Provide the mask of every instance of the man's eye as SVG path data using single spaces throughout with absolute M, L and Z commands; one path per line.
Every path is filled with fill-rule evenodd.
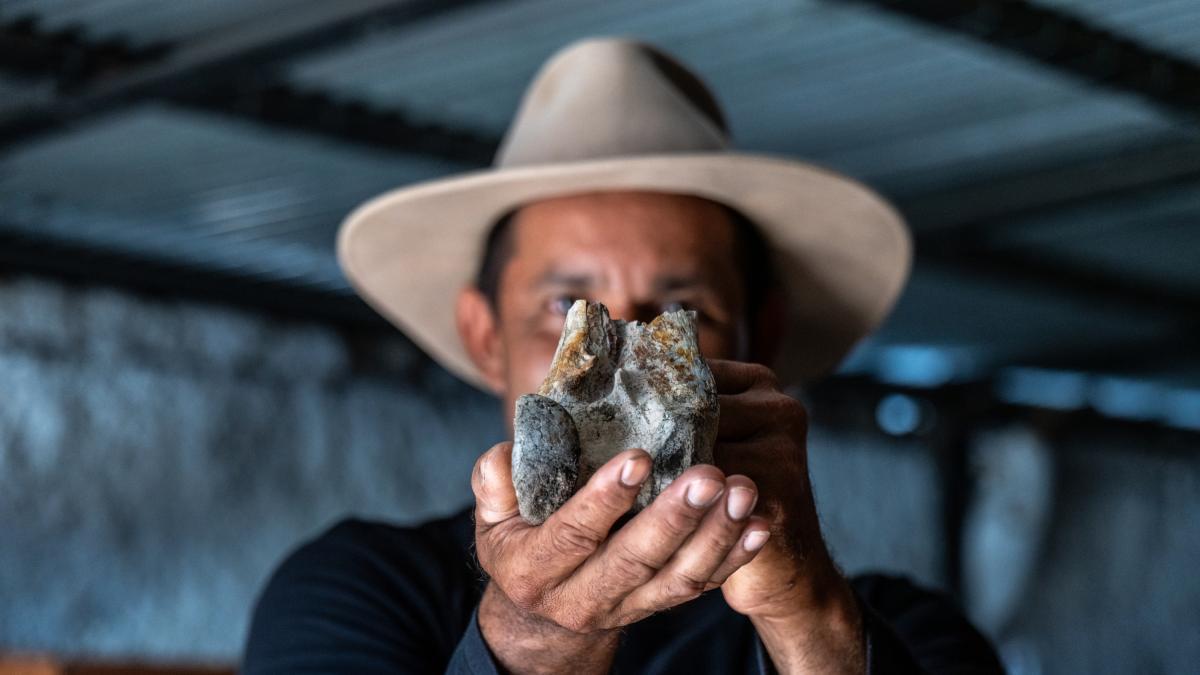
M 662 304 L 659 309 L 660 313 L 672 312 L 682 310 L 695 311 L 697 320 L 703 323 L 709 320 L 708 314 L 697 305 L 686 301 L 670 301 Z
M 558 296 L 551 299 L 548 304 L 548 309 L 553 313 L 558 315 L 565 316 L 573 305 L 576 299 L 571 296 Z

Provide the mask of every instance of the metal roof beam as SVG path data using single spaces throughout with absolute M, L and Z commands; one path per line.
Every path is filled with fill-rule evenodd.
M 481 0 L 340 0 L 334 3 L 320 0 L 300 5 L 271 19 L 225 31 L 221 36 L 174 46 L 163 59 L 135 67 L 126 67 L 118 74 L 94 80 L 74 93 L 57 98 L 48 104 L 25 107 L 0 118 L 0 150 L 44 133 L 56 131 L 79 121 L 116 110 L 149 99 L 168 99 L 201 96 L 207 88 L 229 87 L 231 76 L 269 81 L 278 66 L 299 55 L 331 47 L 380 29 L 422 20 Z
M 1127 320 L 1156 316 L 1176 322 L 1193 336 L 1200 327 L 1200 296 L 1186 291 L 1127 278 L 1119 278 L 1116 273 L 1069 261 L 1031 249 L 999 250 L 980 244 L 973 245 L 958 241 L 949 241 L 918 235 L 916 239 L 917 264 L 925 267 L 944 269 L 967 278 L 977 278 L 1035 294 L 1046 293 L 1113 310 L 1115 315 Z
M 935 238 L 978 239 L 1003 228 L 1015 218 L 1091 202 L 1097 199 L 1140 193 L 1145 190 L 1173 185 L 1200 182 L 1200 140 L 1174 138 L 1143 146 L 1128 148 L 1120 153 L 1081 158 L 1062 164 L 1017 172 L 1011 175 L 970 183 L 949 186 L 929 193 L 893 196 L 917 233 L 931 241 Z
M 370 330 L 391 332 L 387 322 L 348 290 L 342 293 L 302 284 L 262 279 L 252 275 L 220 271 L 201 266 L 153 260 L 143 255 L 46 237 L 29 235 L 0 222 L 0 274 L 21 273 L 44 275 L 91 284 L 110 284 L 152 293 L 160 293 L 265 310 L 283 316 L 322 320 L 335 324 Z
M 293 130 L 341 142 L 362 145 L 368 149 L 428 155 L 473 166 L 483 166 L 490 163 L 499 144 L 499 139 L 434 123 L 423 123 L 412 120 L 399 110 L 377 108 L 361 102 L 340 100 L 320 91 L 305 91 L 285 83 L 245 83 L 210 88 L 204 91 L 177 96 L 170 99 L 175 104 L 266 124 L 274 128 Z
M 1200 121 L 1200 66 L 1172 53 L 1157 49 L 1087 22 L 1067 13 L 1039 6 L 1024 0 L 852 0 L 984 42 L 1093 83 L 1140 96 L 1175 116 L 1194 124 Z
M 125 41 L 117 39 L 89 43 L 78 29 L 42 32 L 35 17 L 27 17 L 16 21 L 0 24 L 0 69 L 10 74 L 34 80 L 53 78 L 55 91 L 67 92 L 106 74 L 130 70 L 163 59 L 170 50 L 170 44 L 158 43 L 142 47 L 134 47 Z

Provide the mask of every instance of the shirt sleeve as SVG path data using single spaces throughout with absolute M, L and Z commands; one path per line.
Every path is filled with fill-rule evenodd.
M 452 673 L 490 675 L 498 673 L 473 616 L 478 599 L 464 555 L 448 533 L 438 531 L 438 523 L 411 529 L 386 528 L 356 521 L 346 521 L 289 556 L 269 580 L 256 605 L 240 671 L 247 675 L 342 673 L 389 675 L 416 673 Z
M 854 580 L 853 585 L 862 613 L 867 652 L 868 670 L 869 675 L 894 675 L 914 673 L 927 673 L 933 675 L 1003 675 L 1004 669 L 989 641 L 977 630 L 961 612 L 954 601 L 944 594 L 923 589 L 902 578 L 879 575 L 868 575 Z
M 952 600 L 943 594 L 923 589 L 902 578 L 879 575 L 869 575 L 853 579 L 852 583 L 862 616 L 868 675 L 1003 675 L 1004 669 L 989 641 L 971 625 Z M 757 639 L 757 664 L 762 675 L 778 675 L 764 645 Z
M 499 675 L 497 666 L 479 628 L 476 611 L 472 613 L 470 622 L 462 638 L 456 648 L 446 669 L 446 674 L 463 675 Z

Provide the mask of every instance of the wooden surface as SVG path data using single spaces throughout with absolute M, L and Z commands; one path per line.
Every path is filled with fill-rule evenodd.
M 215 666 L 188 664 L 170 664 L 154 663 L 59 661 L 48 657 L 32 655 L 0 655 L 0 675 L 233 675 L 237 670 L 230 666 Z

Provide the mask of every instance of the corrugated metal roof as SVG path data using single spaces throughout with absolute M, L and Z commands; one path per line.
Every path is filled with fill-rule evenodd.
M 1081 262 L 1121 277 L 1135 279 L 1200 295 L 1200 179 L 1119 198 L 1101 199 L 1050 213 L 1013 220 L 997 236 L 994 245 L 1038 250 L 1067 261 Z
M 1116 321 L 1110 308 L 1059 296 L 1051 292 L 1032 294 L 1027 289 L 1006 285 L 1000 282 L 966 278 L 942 270 L 916 269 L 895 311 L 879 332 L 866 344 L 867 360 L 878 358 L 878 348 L 887 345 L 922 345 L 962 356 L 970 367 L 986 372 L 998 364 L 1019 362 L 1029 357 L 1065 356 L 1073 350 L 1101 350 L 1107 347 L 1153 341 L 1170 335 L 1175 323 L 1173 319 L 1149 312 L 1126 312 Z
M 30 146 L 0 159 L 0 203 L 4 204 L 1 227 L 131 250 L 167 260 L 178 260 L 280 280 L 300 281 L 324 289 L 347 290 L 333 256 L 334 233 L 342 217 L 359 202 L 383 190 L 463 168 L 427 158 L 378 154 L 281 133 L 269 133 L 256 126 L 163 107 L 146 107 L 105 120 L 84 130 Z
M 474 4 L 297 58 L 280 71 L 300 88 L 403 112 L 407 118 L 494 137 L 502 133 L 525 85 L 546 57 L 572 39 L 601 33 L 644 38 L 679 56 L 710 83 L 727 109 L 736 138 L 745 149 L 805 157 L 860 177 L 896 197 L 929 193 L 1082 157 L 1121 156 L 1127 149 L 1198 135 L 1143 100 L 1087 84 L 1028 59 L 862 5 L 830 2 L 727 2 L 723 0 L 515 0 Z M 157 104 L 100 117 L 19 148 L 0 157 L 0 228 L 349 294 L 333 257 L 333 233 L 342 216 L 359 201 L 387 188 L 465 169 L 445 161 L 380 152 Z M 920 268 L 893 318 L 868 349 L 922 345 L 989 364 L 1086 341 L 1090 344 L 1152 342 L 1172 330 L 1170 316 L 1116 314 L 1103 306 L 956 276 Z M 1193 263 L 1200 206 L 1193 181 L 1107 200 L 1012 218 L 995 224 L 994 245 L 1004 248 L 1025 247 L 1173 289 L 1200 290 L 1200 266 Z M 133 46 L 172 42 L 202 43 L 232 26 L 246 27 L 318 5 L 277 0 L 213 0 L 179 3 L 150 0 L 9 0 L 0 5 L 0 22 L 33 15 L 45 31 L 78 27 L 85 39 L 125 39 Z M 1200 40 L 1200 2 L 1046 0 L 1105 26 L 1195 58 Z M 0 113 L 52 96 L 51 83 L 0 78 Z
M 294 10 L 300 5 L 311 3 L 288 0 L 6 0 L 0 4 L 0 21 L 8 21 L 26 17 L 37 17 L 41 27 L 50 32 L 75 29 L 81 31 L 94 40 L 123 39 L 133 46 L 145 46 L 161 42 L 175 42 L 218 33 L 222 30 L 245 22 L 270 21 L 273 15 Z
M 1167 132 L 1173 125 L 1139 99 L 1102 92 L 1008 54 L 858 6 L 829 3 L 642 2 L 634 0 L 594 3 L 581 0 L 525 0 L 483 6 L 394 31 L 384 31 L 363 42 L 297 62 L 290 72 L 294 81 L 348 98 L 402 109 L 414 116 L 500 135 L 516 106 L 523 87 L 544 59 L 568 41 L 595 34 L 628 35 L 648 40 L 680 56 L 709 82 L 727 109 L 736 138 L 747 149 L 804 156 L 900 192 L 937 185 L 950 174 L 1034 165 L 1073 143 L 1089 147 Z

